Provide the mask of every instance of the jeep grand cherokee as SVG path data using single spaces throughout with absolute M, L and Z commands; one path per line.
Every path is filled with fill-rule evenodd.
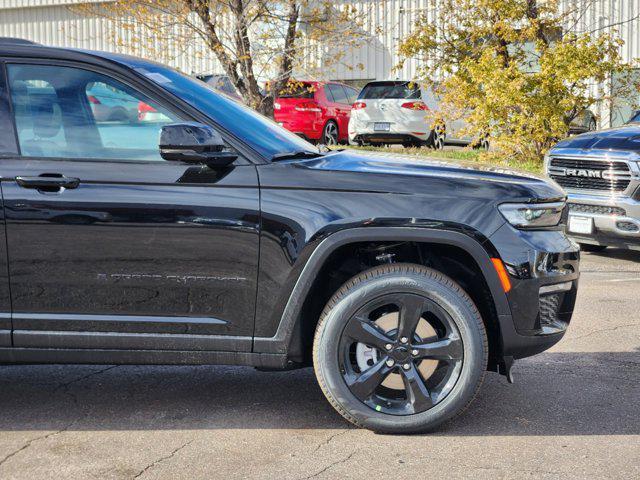
M 514 360 L 546 350 L 562 338 L 572 315 L 578 279 L 579 248 L 563 234 L 565 195 L 557 186 L 537 178 L 424 161 L 344 151 L 324 152 L 196 79 L 152 62 L 116 54 L 52 48 L 6 40 L 0 42 L 0 165 L 3 221 L 0 225 L 0 362 L 8 363 L 209 364 L 247 365 L 269 370 L 313 366 L 323 392 L 337 411 L 354 424 L 382 432 L 415 432 L 433 428 L 461 412 L 477 393 L 487 369 L 508 375 Z M 91 93 L 96 87 L 137 99 L 146 114 L 133 119 L 98 119 L 93 115 Z

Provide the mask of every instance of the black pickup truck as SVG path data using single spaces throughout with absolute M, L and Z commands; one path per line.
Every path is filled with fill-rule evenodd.
M 46 47 L 6 38 L 0 41 L 0 169 L 2 196 L 0 240 L 0 363 L 211 364 L 246 365 L 268 370 L 314 366 L 321 388 L 337 411 L 354 424 L 382 432 L 412 432 L 430 430 L 463 410 L 476 394 L 487 370 L 509 375 L 513 360 L 541 352 L 562 339 L 572 315 L 578 280 L 579 249 L 564 233 L 565 195 L 556 185 L 534 177 L 390 155 L 324 150 L 303 140 L 200 81 L 153 62 L 116 54 Z

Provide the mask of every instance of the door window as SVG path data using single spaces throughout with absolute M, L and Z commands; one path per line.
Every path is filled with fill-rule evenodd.
M 344 87 L 347 93 L 348 101 L 349 104 L 354 104 L 357 99 L 359 91 L 353 88 L 349 87 Z
M 10 88 L 21 155 L 31 157 L 124 160 L 141 160 L 162 161 L 158 150 L 159 131 L 164 124 L 180 121 L 180 117 L 170 112 L 124 83 L 96 72 L 70 67 L 13 64 L 8 66 Z
M 18 151 L 15 136 L 13 132 L 13 121 L 10 106 L 10 100 L 6 81 L 4 73 L 4 65 L 0 62 L 0 130 L 2 133 L 0 136 L 0 156 L 16 156 Z
M 342 86 L 337 84 L 327 84 L 326 88 L 328 89 L 333 99 L 336 103 L 347 104 L 349 103 L 349 101 L 346 93 Z

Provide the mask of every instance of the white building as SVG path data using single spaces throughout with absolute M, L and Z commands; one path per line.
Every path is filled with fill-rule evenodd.
M 370 39 L 362 48 L 347 52 L 340 65 L 333 66 L 328 74 L 331 78 L 361 84 L 368 80 L 395 78 L 413 78 L 416 67 L 414 62 L 407 62 L 400 72 L 393 71 L 399 60 L 397 52 L 399 42 L 406 36 L 420 15 L 437 16 L 437 8 L 430 7 L 432 0 L 337 0 L 336 4 L 347 2 L 356 6 L 359 11 L 366 11 L 364 28 Z M 73 47 L 141 54 L 127 51 L 127 45 L 117 45 L 112 30 L 104 19 L 83 15 L 73 10 L 72 6 L 87 0 L 0 0 L 0 36 L 23 38 L 48 45 Z M 568 6 L 583 2 L 587 11 L 575 26 L 576 30 L 589 31 L 613 25 L 618 30 L 625 42 L 621 52 L 625 60 L 640 58 L 640 0 L 563 0 Z M 195 43 L 187 48 L 175 45 L 163 50 L 165 58 L 156 59 L 172 65 L 188 73 L 222 73 L 214 58 L 200 45 Z M 598 114 L 604 127 L 612 122 L 620 124 L 620 118 L 628 113 L 610 114 L 608 106 L 601 106 Z M 362 68 L 346 68 L 345 64 L 362 66 Z M 96 3 L 102 0 L 89 0 Z

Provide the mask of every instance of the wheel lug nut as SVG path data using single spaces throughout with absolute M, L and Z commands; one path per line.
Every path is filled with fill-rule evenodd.
M 407 337 L 401 337 L 400 342 L 403 343 L 403 344 L 408 342 L 408 341 Z
M 389 367 L 395 366 L 393 365 L 395 364 L 394 360 L 390 359 L 386 361 L 386 365 Z
M 413 356 L 417 356 L 419 352 L 417 351 L 419 350 L 413 349 L 411 352 L 411 353 Z
M 409 370 L 411 367 L 409 363 L 405 363 L 403 366 L 404 370 Z
M 390 344 L 386 344 L 385 346 L 386 350 L 390 350 L 392 349 L 392 345 Z

